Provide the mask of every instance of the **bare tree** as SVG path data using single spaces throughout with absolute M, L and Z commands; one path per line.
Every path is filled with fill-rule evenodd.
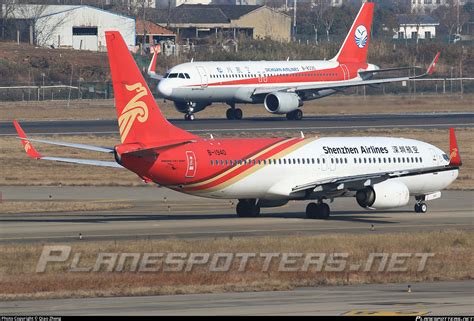
M 1 20 L 2 18 L 1 27 L 1 33 L 2 39 L 5 39 L 6 34 L 6 30 L 9 26 L 11 22 L 12 14 L 16 1 L 14 0 L 1 0 L 0 2 Z
M 448 0 L 445 6 L 441 6 L 434 10 L 433 14 L 439 21 L 446 31 L 451 41 L 453 35 L 460 30 L 460 26 L 464 25 L 469 19 L 469 15 L 466 11 L 464 7 L 460 7 L 458 2 L 453 0 Z
M 12 11 L 12 18 L 16 19 L 20 19 L 27 22 L 30 32 L 30 43 L 40 45 L 42 46 L 49 43 L 56 30 L 63 24 L 68 17 L 69 13 L 51 14 L 47 10 L 49 6 L 44 4 L 28 5 L 17 4 Z
M 330 39 L 330 32 L 335 21 L 336 15 L 336 9 L 331 4 L 329 0 L 323 0 L 319 1 L 319 14 L 321 18 L 321 21 L 325 29 L 326 33 L 327 40 L 329 43 Z

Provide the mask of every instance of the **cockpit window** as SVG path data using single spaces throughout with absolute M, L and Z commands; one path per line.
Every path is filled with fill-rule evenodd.
M 179 78 L 185 79 L 185 77 L 183 73 L 179 73 Z
M 448 155 L 443 153 L 442 157 L 443 157 L 444 160 L 449 161 L 450 160 L 448 156 Z
M 188 73 L 184 73 L 186 79 L 190 79 L 190 77 Z
M 169 74 L 168 78 L 177 78 L 178 76 L 178 74 L 176 73 L 172 73 L 170 74 Z
M 162 77 L 164 78 L 168 78 L 169 74 L 170 73 L 164 73 L 166 74 Z

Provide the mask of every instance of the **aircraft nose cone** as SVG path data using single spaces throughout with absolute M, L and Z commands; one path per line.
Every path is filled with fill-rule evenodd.
M 170 97 L 172 93 L 172 88 L 169 83 L 165 80 L 161 80 L 158 85 L 157 88 L 159 94 L 163 97 Z

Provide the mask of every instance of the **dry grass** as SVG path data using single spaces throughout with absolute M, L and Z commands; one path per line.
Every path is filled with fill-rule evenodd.
M 22 201 L 5 201 L 0 204 L 0 214 L 34 213 L 57 212 L 67 212 L 103 210 L 123 209 L 132 207 L 132 204 L 122 203 L 91 201 L 84 201 L 80 202 L 76 201 L 30 201 L 26 202 Z
M 129 171 L 117 169 L 101 168 L 86 166 L 34 160 L 28 158 L 25 154 L 18 139 L 11 137 L 0 137 L 0 149 L 2 153 L 0 157 L 0 167 L 6 169 L 4 173 L 0 178 L 0 185 L 70 185 L 85 186 L 89 185 L 102 186 L 137 186 L 143 184 L 139 177 Z M 314 132 L 305 132 L 306 137 L 317 136 L 392 136 L 418 139 L 435 145 L 448 152 L 449 147 L 448 131 L 435 129 L 424 130 L 404 129 L 378 129 L 374 130 L 323 133 Z M 455 189 L 474 189 L 474 129 L 458 129 L 457 134 L 458 142 L 463 160 L 463 166 L 460 172 L 460 176 L 450 188 Z M 78 157 L 107 160 L 112 160 L 112 156 L 98 153 L 77 150 L 42 144 L 37 144 L 38 150 L 45 155 L 63 157 Z M 118 137 L 112 136 L 65 136 L 59 137 L 49 136 L 44 139 L 61 140 L 103 146 L 113 146 L 118 143 Z M 214 134 L 215 138 L 230 137 L 262 137 L 295 136 L 297 132 L 249 132 L 237 133 L 233 132 L 225 134 Z
M 474 234 L 461 231 L 449 230 L 444 232 L 427 232 L 408 234 L 403 233 L 363 235 L 344 234 L 300 237 L 294 236 L 274 238 L 269 237 L 199 240 L 108 241 L 85 243 L 73 243 L 71 255 L 68 261 L 49 264 L 46 273 L 35 273 L 36 265 L 42 250 L 42 245 L 0 245 L 0 300 L 39 298 L 113 296 L 242 291 L 287 290 L 295 287 L 306 286 L 429 281 L 473 279 L 474 275 L 473 264 Z M 348 252 L 350 256 L 343 272 L 316 271 L 312 267 L 308 271 L 288 272 L 278 271 L 278 261 L 273 261 L 268 271 L 262 270 L 263 258 L 250 260 L 244 273 L 237 271 L 240 261 L 236 259 L 229 272 L 209 272 L 209 266 L 197 266 L 189 272 L 132 272 L 127 268 L 125 272 L 70 272 L 72 258 L 75 253 L 82 253 L 79 267 L 93 266 L 99 252 L 179 253 L 328 253 Z M 366 264 L 369 253 L 435 253 L 434 257 L 428 259 L 426 267 L 422 272 L 417 271 L 420 259 L 407 259 L 407 272 L 378 272 L 378 262 L 369 272 L 359 271 L 349 271 L 350 264 Z
M 369 96 L 343 95 L 337 95 L 318 100 L 306 102 L 303 109 L 306 115 L 347 114 L 355 114 L 432 112 L 472 112 L 472 107 L 474 103 L 474 94 L 466 94 L 462 98 L 458 95 L 430 95 L 407 96 L 403 95 Z M 116 115 L 113 100 L 76 100 L 70 102 L 70 107 L 67 106 L 67 101 L 14 102 L 0 102 L 0 119 L 7 121 L 15 119 L 24 120 L 38 120 L 61 119 L 73 120 L 82 119 L 115 119 Z M 229 107 L 224 104 L 217 103 L 197 114 L 197 118 L 225 118 L 225 110 Z M 245 117 L 264 116 L 270 116 L 261 103 L 256 105 L 242 105 Z M 183 118 L 183 114 L 176 111 L 171 101 L 158 100 L 158 104 L 167 118 Z M 282 117 L 280 114 L 274 117 Z

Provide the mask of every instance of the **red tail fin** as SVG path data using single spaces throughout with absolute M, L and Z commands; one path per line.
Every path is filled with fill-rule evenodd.
M 180 139 L 187 140 L 197 137 L 192 134 L 176 127 L 169 123 L 163 116 L 149 88 L 128 49 L 121 35 L 118 31 L 106 31 L 106 40 L 113 85 L 120 135 L 122 143 L 139 143 L 145 146 L 156 145 L 163 141 L 171 140 L 175 141 Z
M 462 163 L 459 151 L 455 134 L 454 128 L 450 128 L 450 165 L 455 166 L 460 166 L 463 164 Z
M 369 44 L 374 7 L 374 3 L 365 2 L 362 6 L 357 16 L 354 21 L 352 26 L 344 41 L 344 42 L 337 55 L 332 59 L 341 63 L 365 63 L 367 59 L 367 52 Z

